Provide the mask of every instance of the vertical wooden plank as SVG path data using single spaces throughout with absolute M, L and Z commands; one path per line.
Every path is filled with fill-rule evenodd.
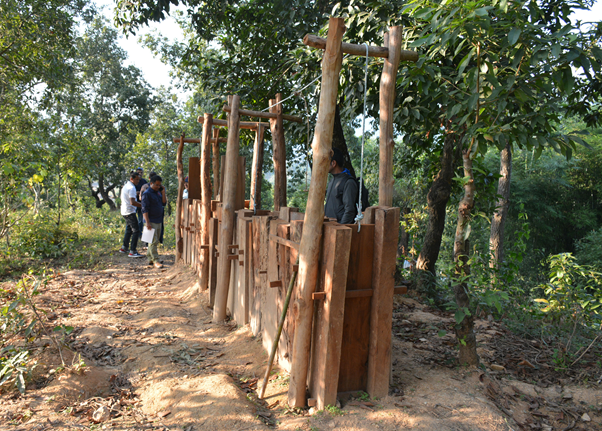
M 270 119 L 270 124 L 272 139 L 274 170 L 274 210 L 277 211 L 283 206 L 287 206 L 286 189 L 286 150 L 284 136 L 282 112 L 281 94 L 277 93 L 275 99 L 269 99 L 270 108 L 269 112 L 278 114 L 276 119 Z
M 211 218 L 209 222 L 209 290 L 210 306 L 213 307 L 214 305 L 217 281 L 217 256 L 218 250 L 217 250 L 219 231 L 218 226 L 219 222 L 217 218 Z
M 213 118 L 211 114 L 204 114 L 203 132 L 201 146 L 200 176 L 201 180 L 201 200 L 198 210 L 197 245 L 197 257 L 198 255 L 197 271 L 200 276 L 200 291 L 208 290 L 209 274 L 209 255 L 210 251 L 206 248 L 201 248 L 202 245 L 207 246 L 209 238 L 208 226 L 211 210 L 211 177 L 210 173 L 211 163 L 211 131 Z
M 267 283 L 269 228 L 269 224 L 273 217 L 265 215 L 266 216 L 253 216 L 253 248 L 254 280 L 252 297 L 251 316 L 251 331 L 256 336 L 263 332 L 264 328 L 263 315 L 263 305 L 265 302 Z
M 220 167 L 219 172 L 220 184 L 219 188 L 220 192 L 218 200 L 223 203 L 223 199 L 224 173 L 225 168 L 224 170 L 226 160 L 226 156 L 224 155 L 220 157 Z
M 286 296 L 287 290 L 292 273 L 292 266 L 290 262 L 290 252 L 291 248 L 283 245 L 279 245 L 277 254 L 278 270 L 278 278 L 282 281 L 282 285 L 275 289 L 278 294 L 277 299 L 278 309 L 278 316 L 281 316 Z M 281 338 L 278 347 L 278 362 L 280 366 L 287 370 L 290 370 L 290 361 L 291 357 L 290 353 L 287 349 L 287 342 Z M 290 224 L 283 224 L 277 224 L 277 235 L 282 238 L 289 239 L 290 237 Z M 284 327 L 283 328 L 283 332 L 285 332 Z
M 235 210 L 244 209 L 245 207 L 245 201 L 246 169 L 246 158 L 240 155 L 238 162 L 238 169 L 236 185 L 236 191 Z
M 317 303 L 317 310 L 314 320 L 314 334 L 312 352 L 312 369 L 310 375 L 309 388 L 311 396 L 317 400 L 316 409 L 321 410 L 327 406 L 336 404 L 343 333 L 345 298 L 351 239 L 351 228 L 336 224 L 326 223 L 324 229 L 321 274 L 321 291 L 325 292 L 326 297 Z
M 238 325 L 245 325 L 248 323 L 249 309 L 249 299 L 248 278 L 247 273 L 249 256 L 251 252 L 250 246 L 251 240 L 249 236 L 249 231 L 250 219 L 244 217 L 244 211 L 237 211 L 237 240 L 239 256 L 239 260 L 244 263 L 241 267 L 238 261 L 234 261 L 233 266 L 237 267 L 237 282 L 234 312 L 233 316 Z
M 375 225 L 373 275 L 373 291 L 370 320 L 370 348 L 368 362 L 367 392 L 373 397 L 383 397 L 388 396 L 391 356 L 392 314 L 394 287 L 394 277 L 396 265 L 396 252 L 399 228 L 399 208 L 380 207 L 375 210 Z
M 345 298 L 345 312 L 343 328 L 343 341 L 341 351 L 342 359 L 339 374 L 338 391 L 341 392 L 366 390 L 367 381 L 369 345 L 370 339 L 370 325 L 371 297 Z M 346 225 L 352 228 L 352 232 L 347 283 L 347 291 L 357 290 L 372 289 L 374 242 L 375 225 L 362 224 L 361 231 L 357 231 L 357 225 Z
M 184 185 L 183 164 L 182 157 L 185 135 L 181 134 L 176 156 L 177 162 L 178 188 L 178 194 L 176 204 L 175 237 L 176 235 L 176 264 L 182 259 L 183 251 L 182 219 L 183 209 L 182 211 Z
M 189 157 L 189 168 L 188 172 L 189 182 L 189 199 L 201 199 L 200 169 L 200 157 Z
M 220 162 L 219 135 L 219 128 L 213 128 L 212 153 L 212 158 L 213 180 L 213 197 L 216 201 L 220 192 L 220 184 L 221 186 L 220 177 Z
M 182 205 L 182 226 L 183 248 L 183 255 L 182 257 L 185 264 L 188 264 L 188 228 L 189 230 L 188 222 L 188 218 L 189 200 L 185 199 Z
M 196 248 L 197 244 L 196 239 L 196 229 L 197 225 L 196 221 L 197 217 L 197 203 L 200 201 L 197 199 L 193 199 L 190 203 L 189 228 L 190 227 L 189 234 L 190 232 L 190 264 L 192 269 L 196 271 L 196 266 L 197 262 L 196 257 Z
M 256 131 L 254 144 L 252 166 L 250 196 L 251 204 L 250 209 L 256 209 L 261 208 L 261 196 L 263 176 L 264 141 L 264 137 L 265 127 L 259 126 Z

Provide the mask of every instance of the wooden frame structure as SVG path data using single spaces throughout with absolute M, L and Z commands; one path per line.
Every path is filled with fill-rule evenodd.
M 207 250 L 207 257 L 199 260 L 185 253 L 187 262 L 201 262 L 201 272 L 206 268 L 214 321 L 221 322 L 229 315 L 240 325 L 248 324 L 255 335 L 261 334 L 265 348 L 269 351 L 276 331 L 287 284 L 294 272 L 298 272 L 290 310 L 285 323 L 277 357 L 281 366 L 290 371 L 289 406 L 304 407 L 307 403 L 306 390 L 310 393 L 309 404 L 322 408 L 335 403 L 338 392 L 365 390 L 374 398 L 388 395 L 390 372 L 392 318 L 392 301 L 394 293 L 404 293 L 404 287 L 394 288 L 397 238 L 389 232 L 398 231 L 399 209 L 391 207 L 392 195 L 393 110 L 396 76 L 400 60 L 417 61 L 417 53 L 401 50 L 401 27 L 392 27 L 385 37 L 385 47 L 368 47 L 368 55 L 385 58 L 380 89 L 380 168 L 379 205 L 365 209 L 361 232 L 324 218 L 324 201 L 327 179 L 339 78 L 343 52 L 365 56 L 365 46 L 342 43 L 344 24 L 342 19 L 330 18 L 327 39 L 306 35 L 305 44 L 324 50 L 320 99 L 313 144 L 313 167 L 306 214 L 285 206 L 286 194 L 275 193 L 275 212 L 260 211 L 256 198 L 262 168 L 264 123 L 242 122 L 239 117 L 246 116 L 269 119 L 273 142 L 275 171 L 280 173 L 274 186 L 286 190 L 284 139 L 282 135 L 282 120 L 301 121 L 298 117 L 283 114 L 279 94 L 270 103 L 270 113 L 241 109 L 239 96 L 230 96 L 224 109 L 229 120 L 214 120 L 207 113 L 204 118 L 203 148 L 200 161 L 203 208 L 183 210 L 182 222 L 184 230 L 194 228 L 201 213 L 201 250 Z M 244 210 L 244 164 L 239 157 L 239 132 L 241 128 L 256 130 L 253 159 L 252 192 L 253 210 Z M 228 127 L 226 156 L 219 173 L 217 134 L 213 135 L 213 183 L 216 195 L 207 212 L 205 187 L 212 187 L 208 172 L 210 125 Z M 184 236 L 184 243 L 195 237 Z

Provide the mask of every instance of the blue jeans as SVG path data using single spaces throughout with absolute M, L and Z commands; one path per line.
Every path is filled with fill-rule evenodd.
M 136 252 L 137 245 L 139 237 L 141 232 L 137 219 L 136 215 L 137 214 L 133 213 L 126 216 L 123 216 L 126 221 L 126 226 L 125 233 L 123 241 L 123 248 L 132 252 Z M 131 240 L 131 245 L 129 244 Z
M 144 224 L 144 219 L 140 208 L 137 208 L 137 216 L 139 227 L 140 237 L 141 237 L 143 230 Z

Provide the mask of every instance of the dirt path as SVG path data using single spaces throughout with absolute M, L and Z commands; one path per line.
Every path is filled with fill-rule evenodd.
M 286 408 L 288 377 L 279 371 L 272 376 L 265 401 L 257 401 L 257 381 L 265 370 L 268 355 L 246 327 L 212 324 L 206 294 L 197 296 L 196 276 L 186 269 L 173 267 L 173 256 L 166 256 L 166 269 L 160 270 L 149 267 L 142 261 L 115 254 L 102 271 L 71 271 L 56 276 L 35 300 L 54 323 L 76 327 L 68 342 L 71 349 L 64 351 L 69 368 L 61 371 L 59 357 L 47 338 L 38 339 L 36 357 L 39 363 L 25 397 L 13 392 L 3 394 L 0 409 L 0 429 L 21 430 L 103 429 L 126 430 L 158 429 L 181 430 L 383 430 L 473 430 L 562 429 L 601 430 L 602 393 L 595 384 L 590 388 L 551 384 L 537 386 L 516 380 L 516 375 L 507 371 L 467 371 L 453 367 L 455 338 L 440 331 L 451 327 L 451 318 L 433 312 L 409 298 L 397 299 L 394 316 L 393 379 L 391 395 L 381 400 L 369 400 L 360 394 L 341 398 L 341 406 L 323 412 L 293 411 Z M 498 325 L 480 321 L 481 356 L 486 363 L 492 354 L 494 342 L 504 335 Z

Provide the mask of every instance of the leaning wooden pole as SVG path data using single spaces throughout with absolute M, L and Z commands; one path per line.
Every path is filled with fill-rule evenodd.
M 184 180 L 182 156 L 184 144 L 185 134 L 182 132 L 177 150 L 177 164 L 178 186 L 178 194 L 176 204 L 176 217 L 175 224 L 176 246 L 176 264 L 182 259 L 183 249 L 183 240 L 181 228 L 182 216 L 182 199 L 184 188 Z
M 218 267 L 216 294 L 213 312 L 213 319 L 215 323 L 224 321 L 227 317 L 226 310 L 231 271 L 231 261 L 228 256 L 233 240 L 237 177 L 239 158 L 239 125 L 240 119 L 238 112 L 241 97 L 234 95 L 230 104 L 232 109 L 229 115 L 228 134 L 222 198 L 222 217 L 219 235 L 219 243 Z
M 379 205 L 384 206 L 392 206 L 394 185 L 393 168 L 393 154 L 394 150 L 393 127 L 393 122 L 396 80 L 401 55 L 402 31 L 402 26 L 394 26 L 389 29 L 388 38 L 385 36 L 385 44 L 388 48 L 389 52 L 388 56 L 384 61 L 380 84 L 379 106 L 380 112 L 379 153 Z
M 282 113 L 281 94 L 277 93 L 275 99 L 269 99 L 270 109 L 270 113 L 277 114 L 277 118 L 270 118 L 270 125 L 272 137 L 274 170 L 274 211 L 278 211 L 282 207 L 287 206 L 286 191 L 286 150 L 284 138 L 284 134 Z
M 219 129 L 214 127 L 213 131 L 212 150 L 212 158 L 213 180 L 213 198 L 217 200 L 217 197 L 220 192 L 220 175 L 219 171 L 220 167 L 220 160 L 219 137 Z
M 330 18 L 326 48 L 322 63 L 322 80 L 318 116 L 312 145 L 313 155 L 313 166 L 307 204 L 299 257 L 298 294 L 293 306 L 295 326 L 288 398 L 289 405 L 293 407 L 304 407 L 306 403 L 306 384 L 309 365 L 313 306 L 312 295 L 315 291 L 318 274 L 318 264 L 324 217 L 324 204 L 329 166 L 339 77 L 342 61 L 341 41 L 345 31 L 344 20 L 340 18 Z
M 201 149 L 200 175 L 201 177 L 201 249 L 200 253 L 201 273 L 200 288 L 202 292 L 208 289 L 209 281 L 209 253 L 214 251 L 208 249 L 209 241 L 209 221 L 211 214 L 211 177 L 210 173 L 211 163 L 211 143 L 212 123 L 213 115 L 205 113 L 204 118 L 203 131 Z
M 263 173 L 264 141 L 264 137 L 265 127 L 258 127 L 255 136 L 251 177 L 250 195 L 250 199 L 252 203 L 252 209 L 256 210 L 256 209 L 261 208 L 261 193 L 263 177 Z

